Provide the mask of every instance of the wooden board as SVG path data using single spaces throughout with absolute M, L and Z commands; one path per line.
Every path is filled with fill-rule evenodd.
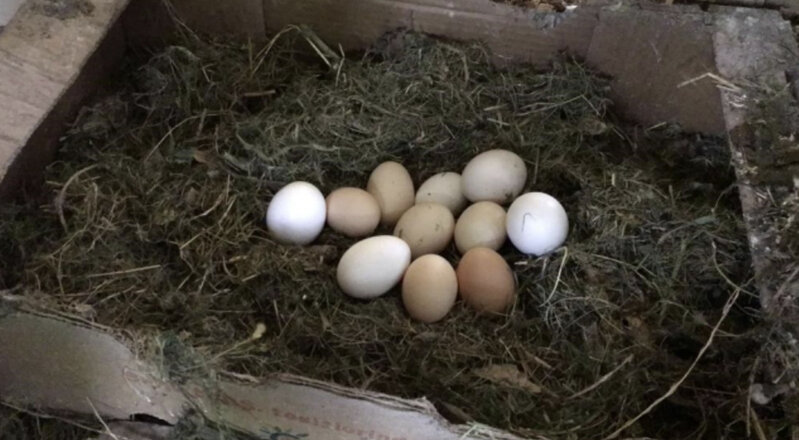
M 31 0 L 22 6 L 15 17 L 0 35 L 0 105 L 0 158 L 5 159 L 0 161 L 0 199 L 6 199 L 27 192 L 25 186 L 39 182 L 41 171 L 54 157 L 58 137 L 63 132 L 64 124 L 77 110 L 85 98 L 94 88 L 94 80 L 104 77 L 110 67 L 115 66 L 124 52 L 124 40 L 121 32 L 111 32 L 118 16 L 127 4 L 127 0 L 92 0 L 89 7 L 82 4 L 73 10 L 68 9 L 75 1 L 60 2 L 66 9 L 53 10 L 43 7 L 42 0 Z M 91 58 L 102 44 L 106 47 L 103 56 Z M 106 38 L 110 33 L 115 37 Z
M 796 220 L 799 213 L 799 95 L 790 94 L 791 87 L 797 87 L 788 83 L 789 72 L 799 67 L 799 48 L 791 33 L 790 24 L 780 19 L 778 11 L 764 11 L 754 17 L 747 9 L 729 9 L 728 14 L 720 17 L 717 32 L 714 36 L 714 47 L 720 76 L 731 81 L 723 87 L 725 121 L 730 135 L 730 143 L 739 183 L 738 187 L 762 306 L 771 317 L 799 331 L 799 252 L 789 244 L 798 240 L 794 235 L 799 229 L 788 225 Z M 766 107 L 771 114 L 766 122 L 757 114 L 761 102 L 767 102 Z
M 17 10 L 20 6 L 25 0 L 4 0 L 0 2 L 0 29 L 8 24 L 15 14 Z

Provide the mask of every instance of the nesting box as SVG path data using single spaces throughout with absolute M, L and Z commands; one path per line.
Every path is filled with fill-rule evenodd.
M 795 256 L 790 254 L 766 207 L 789 201 L 798 175 L 796 139 L 766 138 L 748 118 L 762 84 L 796 90 L 799 54 L 790 24 L 775 10 L 715 6 L 708 8 L 640 3 L 587 4 L 556 12 L 544 12 L 481 0 L 338 0 L 238 0 L 223 2 L 204 0 L 175 0 L 170 9 L 157 0 L 72 0 L 54 3 L 42 0 L 28 0 L 0 32 L 0 198 L 5 201 L 35 193 L 42 183 L 43 169 L 54 159 L 61 134 L 103 79 L 116 69 L 128 47 L 167 45 L 175 31 L 174 16 L 193 29 L 247 41 L 264 41 L 290 24 L 305 24 L 330 46 L 347 51 L 363 50 L 388 31 L 402 28 L 455 40 L 483 42 L 492 52 L 495 63 L 545 65 L 564 52 L 610 77 L 611 93 L 621 115 L 645 126 L 674 122 L 689 132 L 728 136 L 738 176 L 743 212 L 764 308 L 778 318 L 794 318 L 799 287 Z M 406 400 L 294 376 L 276 376 L 245 384 L 225 381 L 214 394 L 199 386 L 179 386 L 155 375 L 152 366 L 138 360 L 110 331 L 64 317 L 49 316 L 11 296 L 0 302 L 0 396 L 8 401 L 38 407 L 44 411 L 92 414 L 119 421 L 143 414 L 173 424 L 191 402 L 213 421 L 266 438 L 407 439 L 517 438 L 500 430 L 453 425 L 442 418 L 428 402 Z M 145 438 L 159 438 L 165 429 L 142 422 L 117 426 Z M 790 134 L 796 127 L 787 122 L 775 130 Z M 787 102 L 784 111 L 794 111 L 796 103 Z M 279 425 L 284 432 L 268 431 Z

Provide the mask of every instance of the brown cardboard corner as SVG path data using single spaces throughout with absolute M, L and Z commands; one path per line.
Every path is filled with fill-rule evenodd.
M 131 0 L 129 5 L 120 18 L 127 44 L 134 48 L 158 48 L 166 45 L 176 30 L 174 21 L 170 15 L 164 0 Z
M 226 382 L 221 384 L 215 393 L 217 397 L 213 402 L 208 400 L 205 393 L 198 388 L 187 390 L 208 418 L 222 424 L 257 435 L 290 434 L 308 438 L 376 440 L 460 440 L 489 438 L 499 440 L 520 440 L 512 434 L 488 427 L 472 427 L 452 425 L 442 418 L 432 405 L 424 399 L 410 400 L 383 394 L 349 388 L 301 377 L 289 375 L 276 375 L 257 385 L 243 385 Z
M 233 36 L 262 40 L 266 38 L 264 22 L 264 5 L 262 0 L 171 0 L 176 12 L 186 24 L 190 28 L 202 33 Z
M 707 15 L 692 8 L 683 9 L 675 6 L 670 12 L 649 10 L 603 10 L 586 58 L 590 65 L 612 77 L 612 97 L 617 104 L 622 115 L 645 125 L 654 125 L 665 122 L 679 124 L 688 131 L 721 134 L 725 132 L 725 122 L 721 107 L 721 96 L 715 85 L 709 82 L 689 82 L 694 78 L 716 71 L 712 40 L 714 27 L 707 25 Z

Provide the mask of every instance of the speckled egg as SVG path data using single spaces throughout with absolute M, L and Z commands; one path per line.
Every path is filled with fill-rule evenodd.
M 414 206 L 404 213 L 395 226 L 394 235 L 402 239 L 409 245 L 413 258 L 426 254 L 442 252 L 452 240 L 455 222 L 452 214 L 445 206 L 435 203 L 423 203 Z
M 492 201 L 499 204 L 505 204 L 510 202 L 522 192 L 527 178 L 527 170 L 524 161 L 516 154 L 508 150 L 494 149 L 478 154 L 467 164 L 462 173 L 462 185 L 464 197 L 473 202 L 484 201 Z
M 434 175 L 424 181 L 417 191 L 415 200 L 416 204 L 427 203 L 439 203 L 446 207 L 456 216 L 463 210 L 466 205 L 467 201 L 462 192 L 462 180 L 460 174 L 453 172 L 443 172 Z

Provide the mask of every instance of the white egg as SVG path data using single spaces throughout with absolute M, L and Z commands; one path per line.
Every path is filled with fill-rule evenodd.
M 326 218 L 326 203 L 323 194 L 313 185 L 307 182 L 297 181 L 286 185 L 275 194 L 267 209 L 266 218 L 267 228 L 278 241 L 289 244 L 305 245 L 314 241 L 322 231 Z
M 467 201 L 463 194 L 462 189 L 461 175 L 454 172 L 443 172 L 434 175 L 429 178 L 421 185 L 417 191 L 415 199 L 415 204 L 428 203 L 437 203 L 445 206 L 455 215 L 459 214 L 465 206 Z
M 494 149 L 482 153 L 474 157 L 465 167 L 462 174 L 462 185 L 464 197 L 473 202 L 484 201 L 490 201 L 500 204 L 504 204 L 511 201 L 522 192 L 527 178 L 527 170 L 524 161 L 516 154 L 510 151 L 498 149 Z
M 531 192 L 518 197 L 509 207 L 506 218 L 506 228 L 509 239 L 518 250 L 524 253 L 539 256 L 550 253 L 562 245 L 567 237 L 569 227 L 567 214 L 558 200 L 547 194 L 540 192 Z
M 377 297 L 386 293 L 400 281 L 411 260 L 411 250 L 407 243 L 398 237 L 384 235 L 367 238 L 356 243 L 352 246 L 342 255 L 337 268 L 337 281 L 342 290 L 350 296 L 361 299 L 368 299 Z

